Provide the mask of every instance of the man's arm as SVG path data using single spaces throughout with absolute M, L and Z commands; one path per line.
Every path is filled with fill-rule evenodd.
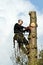
M 28 25 L 25 29 L 25 31 L 30 32 L 31 31 L 31 27 L 29 26 Z
M 16 23 L 14 27 L 14 33 L 26 32 L 24 31 L 25 29 L 25 27 L 20 25 L 17 23 Z

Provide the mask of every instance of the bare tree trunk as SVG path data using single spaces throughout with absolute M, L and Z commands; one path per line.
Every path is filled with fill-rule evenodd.
M 36 12 L 34 11 L 32 11 L 29 13 L 30 17 L 30 22 L 31 32 L 29 36 L 27 37 L 30 37 L 29 44 L 29 51 L 28 56 L 29 60 L 28 61 L 28 65 L 37 65 L 37 25 Z

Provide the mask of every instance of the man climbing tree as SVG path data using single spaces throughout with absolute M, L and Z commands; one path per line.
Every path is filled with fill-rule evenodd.
M 16 39 L 19 45 L 19 49 L 22 44 L 23 44 L 27 45 L 28 43 L 28 42 L 24 36 L 23 34 L 25 31 L 30 32 L 30 27 L 29 26 L 27 27 L 22 26 L 23 22 L 20 18 L 18 21 L 19 22 L 15 24 L 14 27 L 14 34 L 15 34 L 13 38 L 14 44 L 15 47 L 15 41 Z M 28 28 L 28 29 L 27 30 L 27 28 Z

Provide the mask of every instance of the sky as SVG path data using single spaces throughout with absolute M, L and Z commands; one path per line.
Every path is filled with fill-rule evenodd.
M 38 10 L 43 11 L 43 0 L 36 0 L 38 1 L 34 0 L 27 0 L 29 1 L 33 4 L 35 5 Z
M 39 49 L 43 48 L 43 23 L 42 25 L 43 21 L 43 0 L 40 1 L 40 0 L 35 1 L 37 0 L 0 0 L 0 65 L 13 65 L 12 61 L 11 61 L 10 57 L 12 53 L 13 47 L 13 34 L 14 36 L 13 30 L 14 24 L 17 22 L 19 18 L 23 20 L 24 22 L 23 26 L 24 24 L 24 26 L 28 26 L 30 21 L 30 19 L 29 15 L 28 15 L 30 11 L 36 11 L 37 15 L 37 22 L 38 26 L 37 30 L 37 34 L 38 40 L 37 38 L 38 49 L 41 50 Z

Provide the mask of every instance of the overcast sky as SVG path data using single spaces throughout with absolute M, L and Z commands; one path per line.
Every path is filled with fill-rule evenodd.
M 30 21 L 30 19 L 28 18 L 30 18 L 28 14 L 30 10 L 31 11 L 36 11 L 37 15 L 37 19 L 38 29 L 37 28 L 38 34 L 38 41 L 37 39 L 38 43 L 37 41 L 38 47 L 38 49 L 41 49 L 43 46 L 43 0 L 40 1 L 40 0 L 35 1 L 37 0 L 0 0 L 0 65 L 13 65 L 11 59 L 10 58 L 11 52 L 13 45 L 13 41 L 12 43 L 13 39 L 12 41 L 13 37 L 13 28 L 15 23 L 16 23 L 19 18 L 23 20 L 24 22 L 23 26 L 24 24 L 24 26 L 28 26 Z

